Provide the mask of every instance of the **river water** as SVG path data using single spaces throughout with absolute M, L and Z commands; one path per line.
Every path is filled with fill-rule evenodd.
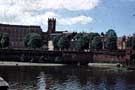
M 0 67 L 0 76 L 1 76 L 8 82 L 10 86 L 10 90 L 135 90 L 135 71 L 118 70 L 104 69 L 98 68 L 94 68 L 82 66 L 78 67 L 79 66 L 64 66 L 60 67 Z

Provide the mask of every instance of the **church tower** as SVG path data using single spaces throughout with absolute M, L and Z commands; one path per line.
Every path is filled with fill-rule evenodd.
M 48 33 L 55 33 L 56 31 L 56 19 L 52 18 L 48 18 Z

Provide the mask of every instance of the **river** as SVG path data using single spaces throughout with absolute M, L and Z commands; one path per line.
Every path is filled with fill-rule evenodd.
M 93 68 L 86 66 L 70 66 L 52 67 L 19 67 L 15 66 L 17 67 L 0 67 L 0 76 L 1 76 L 9 83 L 10 87 L 10 89 L 8 90 L 135 90 L 135 71 L 116 70 L 105 69 L 97 68 Z

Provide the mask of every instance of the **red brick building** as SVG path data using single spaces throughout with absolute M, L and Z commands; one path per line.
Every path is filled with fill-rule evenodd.
M 41 30 L 40 26 L 31 26 L 17 25 L 2 24 L 0 24 L 0 33 L 7 33 L 9 35 L 10 43 L 10 47 L 13 48 L 24 48 L 24 44 L 23 41 L 25 36 L 29 33 L 36 32 L 34 33 L 39 33 L 41 36 L 42 32 L 42 28 Z

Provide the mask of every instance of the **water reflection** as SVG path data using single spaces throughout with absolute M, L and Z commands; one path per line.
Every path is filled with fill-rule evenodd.
M 40 72 L 39 78 L 38 76 L 37 79 L 38 77 L 37 84 L 37 88 L 38 86 L 37 90 L 45 90 L 46 86 L 46 80 L 44 72 Z
M 24 90 L 135 90 L 135 73 L 134 71 L 130 72 L 120 72 L 110 71 L 102 69 L 86 67 L 67 66 L 63 66 L 65 67 L 0 67 L 0 76 L 2 76 L 4 78 L 9 82 L 10 86 L 11 89 Z

